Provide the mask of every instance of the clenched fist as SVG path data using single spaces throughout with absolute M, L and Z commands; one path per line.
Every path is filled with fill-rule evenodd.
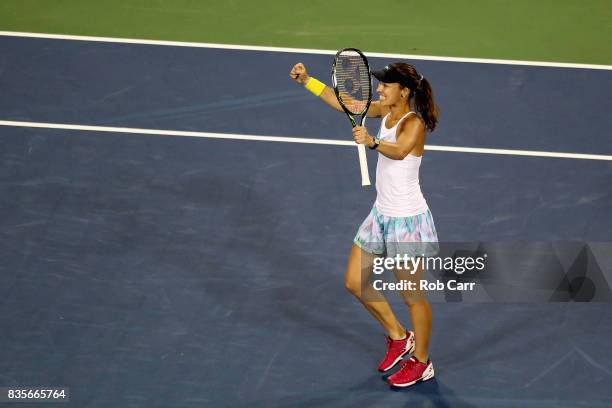
M 307 83 L 309 79 L 309 75 L 308 74 L 305 66 L 301 63 L 298 63 L 291 69 L 290 74 L 291 78 L 295 80 L 298 83 L 303 85 Z
M 365 145 L 369 147 L 372 143 L 373 142 L 373 138 L 368 132 L 366 127 L 362 126 L 355 126 L 352 130 L 353 138 L 356 143 Z

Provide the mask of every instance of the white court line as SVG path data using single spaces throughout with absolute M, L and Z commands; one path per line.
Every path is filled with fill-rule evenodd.
M 331 50 L 277 47 L 208 43 L 173 41 L 152 40 L 108 37 L 86 36 L 55 34 L 22 32 L 0 31 L 0 36 L 5 36 L 85 41 L 116 43 L 136 44 L 204 48 L 276 52 L 334 55 L 337 51 Z M 493 59 L 471 58 L 401 54 L 372 52 L 366 51 L 367 56 L 385 58 L 439 61 L 511 65 L 534 66 L 564 68 L 571 68 L 601 70 L 612 70 L 612 65 L 585 64 L 554 62 Z
M 355 143 L 351 141 L 323 139 L 268 136 L 201 132 L 135 128 L 113 127 L 67 124 L 0 120 L 0 126 L 71 130 L 98 132 L 121 133 L 164 136 L 191 137 L 255 141 L 280 142 L 327 145 L 335 145 L 356 147 Z M 472 153 L 539 157 L 596 160 L 612 161 L 612 155 L 601 155 L 557 152 L 535 151 L 503 149 L 479 148 L 430 145 L 426 145 L 426 150 L 434 151 Z

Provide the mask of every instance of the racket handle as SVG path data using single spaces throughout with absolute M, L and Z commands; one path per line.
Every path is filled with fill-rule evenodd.
M 357 145 L 361 173 L 362 179 L 362 186 L 367 186 L 371 185 L 368 169 L 367 159 L 365 147 L 362 143 Z

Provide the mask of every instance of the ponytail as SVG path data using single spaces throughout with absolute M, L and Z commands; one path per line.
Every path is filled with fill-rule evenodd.
M 410 89 L 409 103 L 414 97 L 414 107 L 423 120 L 426 128 L 430 132 L 434 130 L 438 122 L 439 111 L 437 106 L 434 101 L 433 93 L 431 85 L 427 79 L 422 75 L 418 74 L 416 68 L 410 64 L 402 62 L 396 62 L 387 66 L 393 69 L 399 71 L 405 80 L 399 84 Z
M 434 101 L 432 88 L 429 82 L 425 77 L 421 76 L 418 82 L 418 84 L 414 91 L 414 100 L 416 109 L 423 119 L 427 128 L 430 132 L 434 130 L 438 121 L 439 111 L 437 106 Z

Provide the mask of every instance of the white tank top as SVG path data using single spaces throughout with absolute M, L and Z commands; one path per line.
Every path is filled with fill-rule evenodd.
M 406 217 L 421 214 L 427 210 L 428 206 L 421 192 L 419 181 L 419 170 L 422 158 L 408 154 L 403 160 L 393 160 L 379 153 L 376 174 L 376 186 L 377 196 L 375 204 L 377 211 L 383 215 L 393 217 Z M 411 111 L 401 118 L 396 125 L 388 130 L 385 125 L 388 115 L 383 118 L 378 135 L 381 141 L 396 142 L 396 131 L 400 122 L 409 115 L 416 113 Z

